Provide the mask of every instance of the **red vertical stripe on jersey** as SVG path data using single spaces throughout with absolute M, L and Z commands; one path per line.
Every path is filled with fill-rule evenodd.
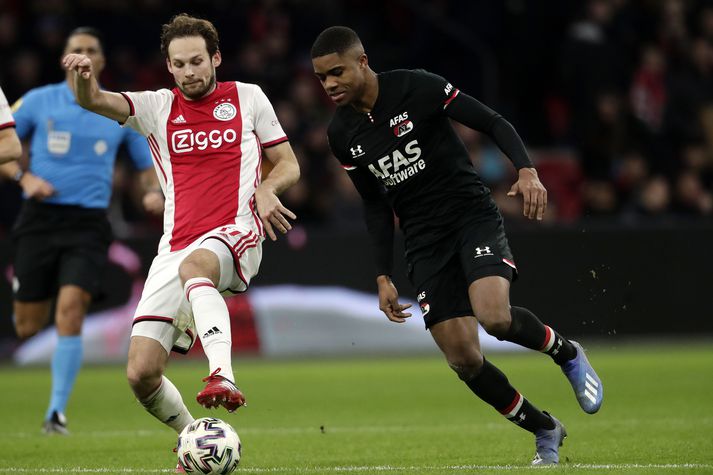
M 175 97 L 169 117 L 184 116 L 186 123 L 174 124 L 167 120 L 167 140 L 171 158 L 175 205 L 173 233 L 170 243 L 172 251 L 183 249 L 200 236 L 213 229 L 234 222 L 238 212 L 239 203 L 243 124 L 238 92 L 235 82 L 218 83 L 215 91 L 205 97 L 195 101 L 187 101 L 178 91 L 174 90 Z M 236 115 L 226 120 L 218 120 L 217 110 L 223 110 L 222 117 L 226 116 L 226 108 L 230 109 L 231 104 Z
M 161 157 L 156 139 L 151 133 L 147 138 L 151 154 L 157 165 L 164 179 L 164 183 L 167 183 L 167 177 L 161 162 Z
M 256 202 L 254 193 L 250 200 L 249 206 L 251 211 L 259 233 L 262 237 L 264 234 L 263 225 L 258 214 L 256 210 Z M 258 161 L 256 171 L 256 176 L 254 184 L 256 189 L 262 178 L 261 176 L 262 166 L 261 167 L 262 159 L 262 151 L 263 149 L 261 145 L 258 149 Z M 257 135 L 256 138 L 257 141 Z

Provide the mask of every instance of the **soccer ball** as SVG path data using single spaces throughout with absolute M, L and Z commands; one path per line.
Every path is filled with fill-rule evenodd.
M 220 419 L 204 417 L 196 420 L 184 428 L 178 438 L 177 450 L 178 462 L 186 473 L 221 474 L 232 473 L 238 465 L 241 457 L 241 444 L 239 436 L 232 426 Z

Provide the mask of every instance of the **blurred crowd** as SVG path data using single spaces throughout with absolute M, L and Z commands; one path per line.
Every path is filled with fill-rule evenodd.
M 11 103 L 33 87 L 64 80 L 59 64 L 66 33 L 77 26 L 90 25 L 103 31 L 107 65 L 100 82 L 110 90 L 141 90 L 172 86 L 159 46 L 160 27 L 174 14 L 185 11 L 214 21 L 220 34 L 223 63 L 218 70 L 218 79 L 258 83 L 270 97 L 301 164 L 303 178 L 283 199 L 305 225 L 331 227 L 361 226 L 361 204 L 348 179 L 331 156 L 325 130 L 333 109 L 313 75 L 309 54 L 310 45 L 321 29 L 337 23 L 353 27 L 362 37 L 373 69 L 424 68 L 447 77 L 455 86 L 486 103 L 513 123 L 524 139 L 549 193 L 548 220 L 561 224 L 597 219 L 626 224 L 659 223 L 711 219 L 713 212 L 713 0 L 483 0 L 459 1 L 437 0 L 312 0 L 212 0 L 190 1 L 148 0 L 0 0 L 0 82 Z M 456 124 L 470 156 L 511 223 L 521 220 L 521 205 L 505 195 L 513 181 L 514 169 L 485 136 Z M 118 160 L 115 176 L 115 191 L 110 215 L 119 237 L 160 231 L 160 222 L 141 213 L 139 190 L 128 160 Z M 0 183 L 0 235 L 10 228 L 20 202 L 19 191 L 13 183 Z

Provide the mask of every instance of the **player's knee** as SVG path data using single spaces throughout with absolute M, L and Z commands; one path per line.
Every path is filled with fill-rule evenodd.
M 127 380 L 134 393 L 140 398 L 149 395 L 160 384 L 162 375 L 160 369 L 150 365 L 130 362 L 127 366 Z
M 207 271 L 207 266 L 203 259 L 200 256 L 192 254 L 182 261 L 179 267 L 179 276 L 183 286 L 190 279 L 198 277 L 206 277 Z
M 183 286 L 189 279 L 200 277 L 208 278 L 216 284 L 220 277 L 220 263 L 218 258 L 214 252 L 206 249 L 198 249 L 185 258 L 179 265 L 179 276 Z
M 477 310 L 477 319 L 486 332 L 491 335 L 501 339 L 507 334 L 511 324 L 511 317 L 509 307 L 502 305 L 493 305 Z
M 198 266 L 189 255 L 179 266 L 179 276 L 181 280 L 182 285 L 185 285 L 186 282 L 198 274 Z
M 58 318 L 70 320 L 82 320 L 90 304 L 89 294 L 84 294 L 80 295 L 72 295 L 74 296 L 59 299 L 57 305 L 57 314 Z
M 473 350 L 457 356 L 448 358 L 449 367 L 458 375 L 459 379 L 467 382 L 479 374 L 484 364 L 484 360 L 481 352 Z
M 42 329 L 42 325 L 38 322 L 31 319 L 19 318 L 16 316 L 14 320 L 14 325 L 16 334 L 19 339 L 23 340 L 31 337 L 38 333 Z
M 63 308 L 59 308 L 57 312 L 56 321 L 57 330 L 60 335 L 80 335 L 85 312 L 84 306 L 77 305 L 75 306 L 68 306 Z
M 24 303 L 15 301 L 13 309 L 14 313 L 13 318 L 13 322 L 16 333 L 19 339 L 24 339 L 32 337 L 44 328 L 48 321 L 49 317 L 49 303 Z

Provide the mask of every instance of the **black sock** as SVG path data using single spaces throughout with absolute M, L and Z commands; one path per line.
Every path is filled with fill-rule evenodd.
M 484 359 L 483 368 L 477 376 L 466 382 L 467 386 L 481 399 L 495 408 L 510 421 L 531 432 L 544 428 L 550 430 L 554 428 L 554 423 L 550 417 L 535 407 L 511 386 L 506 376 L 496 367 Z
M 532 312 L 525 308 L 512 306 L 511 309 L 511 324 L 507 333 L 503 339 L 518 344 L 522 346 L 548 354 L 559 365 L 563 364 L 576 356 L 576 349 L 572 344 L 547 325 L 544 325 Z

